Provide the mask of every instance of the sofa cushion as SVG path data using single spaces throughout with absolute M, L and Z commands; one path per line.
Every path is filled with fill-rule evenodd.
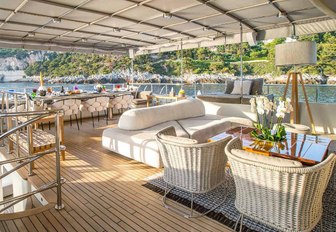
M 204 143 L 208 141 L 208 139 L 227 130 L 231 127 L 231 123 L 230 121 L 220 120 L 205 120 L 199 119 L 201 120 L 193 119 L 185 119 L 183 120 L 178 120 L 178 122 L 185 130 L 189 135 L 191 139 L 194 139 L 198 141 L 198 143 Z
M 122 114 L 119 120 L 118 127 L 125 130 L 139 130 L 151 127 L 158 124 L 169 121 L 176 120 L 193 117 L 201 116 L 205 115 L 205 109 L 203 104 L 201 100 L 195 99 L 187 99 L 176 102 L 154 107 L 128 110 Z
M 142 91 L 140 92 L 139 92 L 135 95 L 137 95 L 136 98 L 141 99 L 147 100 L 147 96 L 148 96 L 152 95 L 152 91 Z
M 137 105 L 142 105 L 140 104 L 144 105 L 142 104 L 147 104 L 147 100 L 143 99 L 133 99 L 132 102 L 133 103 Z
M 236 80 L 234 83 L 234 87 L 231 93 L 232 94 L 241 94 L 241 91 L 242 91 L 244 95 L 249 95 L 251 90 L 252 82 L 253 81 L 248 80 L 244 80 L 243 82 L 240 80 Z M 243 88 L 241 89 L 241 85 L 243 85 Z
M 276 166 L 281 167 L 301 167 L 303 166 L 301 162 L 298 161 L 281 158 L 276 157 L 266 156 L 259 154 L 254 153 L 243 150 L 238 149 L 234 149 L 230 152 L 236 156 L 243 159 L 257 163 L 259 163 Z
M 226 103 L 231 103 L 240 104 L 241 100 L 241 96 L 239 95 L 223 94 L 221 95 L 198 95 L 197 98 L 201 100 L 209 102 Z
M 160 138 L 166 141 L 175 143 L 188 145 L 197 144 L 198 142 L 198 141 L 193 139 L 182 137 L 173 136 L 169 135 L 162 135 L 164 134 L 160 135 Z
M 232 91 L 234 87 L 234 81 L 236 80 L 232 79 L 227 79 L 226 82 L 226 88 L 224 93 L 227 94 L 231 94 Z
M 142 162 L 154 167 L 162 167 L 160 155 L 155 136 L 159 131 L 170 126 L 174 126 L 178 137 L 189 137 L 186 133 L 180 126 L 176 121 L 170 121 L 155 126 L 153 127 L 138 131 L 123 130 L 119 128 L 108 128 L 103 131 L 102 139 L 102 143 L 103 147 L 107 149 L 122 155 L 129 158 Z
M 263 87 L 264 79 L 262 78 L 258 78 L 256 79 L 250 79 L 252 80 L 252 84 L 250 94 L 253 95 L 262 95 L 263 93 Z
M 189 118 L 189 119 L 194 120 L 219 120 L 224 118 L 224 116 L 211 114 L 207 114 L 203 116 Z

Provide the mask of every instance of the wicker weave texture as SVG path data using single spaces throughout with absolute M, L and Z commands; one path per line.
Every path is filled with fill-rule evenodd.
M 225 167 L 227 162 L 227 158 L 224 152 L 225 146 L 232 137 L 225 138 L 221 140 L 214 142 L 202 144 L 185 145 L 166 141 L 160 138 L 160 134 L 171 135 L 176 135 L 174 127 L 169 127 L 158 133 L 156 137 L 157 139 L 160 152 L 164 166 L 164 180 L 169 184 L 193 193 L 203 193 L 211 190 L 224 182 L 225 172 Z
M 328 158 L 320 164 L 310 167 L 304 167 L 300 168 L 294 167 L 280 167 L 258 163 L 240 158 L 231 153 L 232 149 L 241 148 L 241 142 L 237 138 L 229 142 L 225 150 L 229 160 L 234 178 L 236 187 L 236 197 L 235 206 L 241 213 L 256 220 L 283 231 L 310 231 L 317 225 L 321 218 L 322 214 L 322 198 L 332 172 L 335 162 L 335 154 L 330 154 Z

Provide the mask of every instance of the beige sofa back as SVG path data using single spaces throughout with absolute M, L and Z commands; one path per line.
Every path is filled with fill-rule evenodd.
M 195 99 L 187 99 L 176 102 L 155 107 L 146 108 L 134 109 L 124 112 L 121 116 L 119 120 L 118 127 L 125 130 L 139 130 L 147 128 L 165 122 L 187 118 L 196 117 L 205 115 L 205 108 L 201 100 Z

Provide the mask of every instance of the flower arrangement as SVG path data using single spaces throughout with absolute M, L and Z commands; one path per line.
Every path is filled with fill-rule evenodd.
M 100 93 L 102 92 L 103 88 L 104 87 L 100 84 L 97 84 L 95 87 L 96 91 Z
M 282 124 L 282 122 L 286 114 L 286 113 L 290 113 L 293 109 L 290 98 L 284 99 L 280 98 L 278 103 L 271 101 L 265 96 L 258 96 L 250 99 L 251 107 L 251 111 L 257 114 L 257 121 L 254 125 L 255 129 L 251 132 L 251 136 L 261 140 L 276 141 L 276 142 L 284 140 L 286 135 L 285 127 Z

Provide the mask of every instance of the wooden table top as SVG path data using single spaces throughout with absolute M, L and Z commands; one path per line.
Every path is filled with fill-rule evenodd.
M 247 127 L 237 127 L 232 129 L 211 138 L 210 140 L 217 140 L 224 137 L 229 136 L 239 137 L 242 141 L 243 147 L 245 150 L 264 155 L 296 160 L 300 161 L 302 164 L 311 166 L 319 163 L 325 159 L 327 155 L 328 151 L 328 147 L 332 139 L 313 135 L 307 135 L 287 132 L 286 139 L 281 142 L 274 142 L 258 140 L 252 137 L 249 133 L 254 129 Z

